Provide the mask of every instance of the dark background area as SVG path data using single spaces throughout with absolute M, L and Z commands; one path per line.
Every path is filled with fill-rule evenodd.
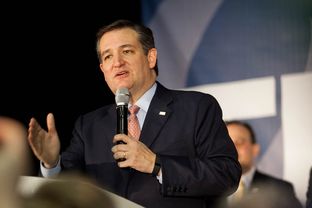
M 35 3 L 21 3 L 14 2 L 1 6 L 1 56 L 0 71 L 1 107 L 0 114 L 18 119 L 28 127 L 28 123 L 31 117 L 35 117 L 39 121 L 43 128 L 46 128 L 46 116 L 50 111 L 55 115 L 56 125 L 62 145 L 62 151 L 68 145 L 75 120 L 79 115 L 93 110 L 106 104 L 114 102 L 114 96 L 110 91 L 106 84 L 97 59 L 95 47 L 96 33 L 100 27 L 118 19 L 127 19 L 137 22 L 141 22 L 141 6 L 140 0 L 134 0 L 128 1 L 117 0 L 113 1 L 103 1 L 96 3 L 77 2 L 70 4 L 65 4 L 53 2 Z M 30 175 L 37 175 L 39 161 L 32 155 L 34 167 Z

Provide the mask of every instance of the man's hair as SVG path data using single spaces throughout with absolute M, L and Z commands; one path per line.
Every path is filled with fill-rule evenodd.
M 99 29 L 96 36 L 96 45 L 97 55 L 100 62 L 101 63 L 102 62 L 101 57 L 99 45 L 101 37 L 106 33 L 111 31 L 116 30 L 127 28 L 129 28 L 137 32 L 139 41 L 141 44 L 145 55 L 147 55 L 149 50 L 156 47 L 155 46 L 155 45 L 153 33 L 151 29 L 143 25 L 132 22 L 128 20 L 125 20 L 121 19 L 123 20 L 118 20 L 110 24 Z M 158 74 L 158 70 L 157 61 L 156 64 L 154 68 L 157 76 Z
M 225 123 L 227 126 L 233 124 L 239 125 L 244 127 L 249 131 L 251 138 L 251 140 L 252 144 L 256 144 L 257 143 L 255 133 L 251 125 L 245 122 L 238 120 L 229 120 L 231 121 L 226 121 Z

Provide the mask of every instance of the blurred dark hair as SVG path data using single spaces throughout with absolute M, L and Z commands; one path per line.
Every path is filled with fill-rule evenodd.
M 255 134 L 253 129 L 251 125 L 245 122 L 238 120 L 228 120 L 230 121 L 225 121 L 225 124 L 228 125 L 234 124 L 242 126 L 246 128 L 250 133 L 251 137 L 251 141 L 253 144 L 257 143 Z

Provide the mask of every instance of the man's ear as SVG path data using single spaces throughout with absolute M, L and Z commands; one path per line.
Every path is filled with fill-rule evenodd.
M 104 71 L 103 64 L 102 63 L 98 66 L 100 67 L 101 71 L 103 74 L 104 79 L 106 82 L 106 79 Z
M 157 58 L 157 50 L 156 48 L 152 48 L 150 49 L 149 49 L 147 57 L 148 58 L 149 66 L 151 69 L 155 67 L 156 66 Z
M 102 62 L 99 66 L 102 72 L 104 73 L 104 70 Z
M 256 158 L 257 158 L 260 153 L 260 149 L 261 149 L 259 144 L 253 144 L 253 148 L 252 146 L 253 150 L 252 148 L 253 153 L 253 157 Z

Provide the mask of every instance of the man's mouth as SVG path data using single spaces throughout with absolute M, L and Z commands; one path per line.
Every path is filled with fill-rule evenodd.
M 126 71 L 122 71 L 118 73 L 114 76 L 117 77 L 123 77 L 128 75 L 129 73 Z

